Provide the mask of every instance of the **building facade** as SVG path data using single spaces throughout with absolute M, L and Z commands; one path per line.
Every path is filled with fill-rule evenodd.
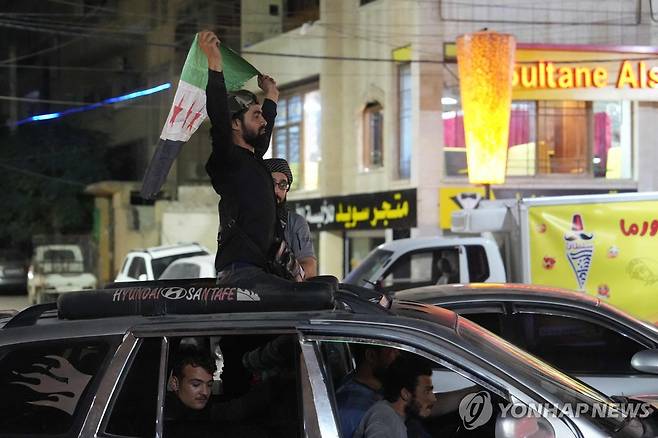
M 656 17 L 648 2 L 589 1 L 574 3 L 558 2 L 536 5 L 521 1 L 493 2 L 485 8 L 480 2 L 413 2 L 390 0 L 360 1 L 320 1 L 318 19 L 277 35 L 268 27 L 259 38 L 255 18 L 269 15 L 268 5 L 243 1 L 242 29 L 245 57 L 261 70 L 275 77 L 283 93 L 270 154 L 289 159 L 297 182 L 289 194 L 290 206 L 305 214 L 315 232 L 321 272 L 342 277 L 377 244 L 398 237 L 449 233 L 449 213 L 459 207 L 455 200 L 461 192 L 484 193 L 482 188 L 468 186 L 458 74 L 454 45 L 458 35 L 486 28 L 516 36 L 517 50 L 506 184 L 493 187 L 493 195 L 501 197 L 658 190 L 654 169 L 658 162 L 656 137 L 652 133 L 652 125 L 658 121 L 656 53 Z M 396 219 L 404 214 L 404 201 L 408 206 L 404 222 L 382 221 L 386 213 Z M 399 201 L 412 190 L 415 198 Z

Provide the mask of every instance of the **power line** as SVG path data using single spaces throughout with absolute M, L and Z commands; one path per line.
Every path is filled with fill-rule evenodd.
M 127 74 L 139 74 L 148 73 L 149 71 L 145 70 L 123 69 L 118 69 L 95 67 L 73 66 L 58 66 L 18 64 L 0 64 L 0 68 L 34 69 L 43 70 L 75 71 L 97 72 Z
M 0 167 L 10 171 L 21 173 L 31 176 L 49 180 L 60 183 L 71 185 L 78 187 L 85 187 L 88 185 L 77 181 L 69 180 L 61 178 L 55 177 L 32 171 L 8 165 L 0 162 Z

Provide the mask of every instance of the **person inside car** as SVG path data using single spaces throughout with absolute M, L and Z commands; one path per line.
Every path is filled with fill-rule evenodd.
M 400 350 L 394 348 L 365 344 L 353 344 L 351 348 L 356 365 L 356 369 L 345 378 L 336 393 L 336 398 L 341 430 L 344 437 L 351 438 L 363 417 L 371 406 L 382 399 L 382 381 L 387 368 L 398 355 Z
M 367 411 L 353 435 L 354 438 L 408 438 L 406 421 L 416 418 L 429 418 L 436 400 L 433 390 L 431 363 L 425 359 L 417 356 L 402 355 L 395 359 L 386 371 L 383 386 L 384 399 L 377 402 Z
M 257 396 L 264 396 L 265 401 L 270 397 L 265 391 L 256 391 L 246 396 L 220 403 L 211 403 L 213 376 L 216 370 L 216 360 L 206 352 L 192 349 L 188 349 L 181 352 L 173 367 L 170 382 L 171 391 L 166 394 L 164 412 L 164 438 L 206 438 L 215 437 L 220 430 L 222 437 L 233 438 L 266 438 L 270 436 L 259 426 L 245 422 L 246 416 L 240 417 L 237 413 L 248 411 L 253 415 L 259 411 L 255 407 L 267 402 L 259 401 Z
M 179 357 L 173 368 L 170 384 L 173 391 L 166 393 L 164 413 L 165 437 L 172 438 L 193 436 L 198 437 L 208 436 L 211 429 L 210 407 L 208 403 L 211 395 L 213 380 L 213 374 L 216 370 L 216 363 L 212 357 L 201 353 L 193 352 Z

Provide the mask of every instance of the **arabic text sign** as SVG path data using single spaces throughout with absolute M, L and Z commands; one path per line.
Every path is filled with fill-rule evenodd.
M 303 200 L 289 201 L 289 206 L 292 210 L 305 217 L 311 230 L 384 229 L 388 228 L 399 229 L 416 227 L 416 189 L 405 190 L 322 198 Z
M 658 304 L 654 298 L 658 280 L 658 257 L 655 250 L 658 238 L 658 201 L 636 201 L 632 202 L 611 202 L 595 204 L 539 206 L 529 208 L 530 259 L 531 281 L 535 283 L 581 290 L 604 300 L 640 318 L 658 322 Z

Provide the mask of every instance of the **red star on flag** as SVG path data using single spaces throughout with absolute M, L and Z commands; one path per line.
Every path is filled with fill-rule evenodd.
M 196 121 L 201 115 L 201 110 L 206 106 L 202 107 L 197 111 L 187 127 L 188 131 L 192 129 L 192 127 Z
M 194 105 L 196 102 L 197 101 L 193 101 L 193 102 L 188 110 L 185 118 L 183 124 L 184 126 L 187 121 L 190 115 L 192 114 Z
M 172 108 L 172 116 L 169 122 L 169 123 L 172 127 L 178 115 L 183 109 L 182 105 L 185 96 L 182 96 L 180 102 Z

